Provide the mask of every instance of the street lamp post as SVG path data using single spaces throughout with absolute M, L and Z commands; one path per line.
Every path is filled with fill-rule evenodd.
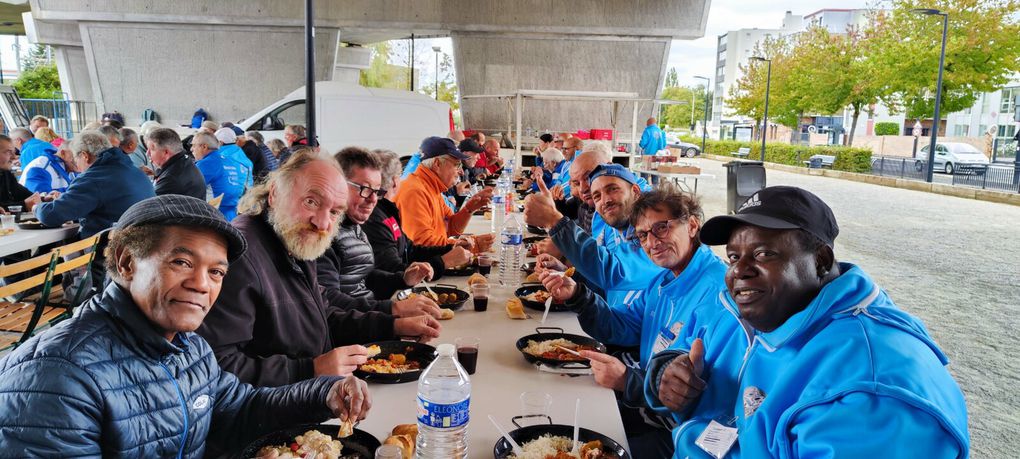
M 709 85 L 711 80 L 709 78 L 702 76 L 694 76 L 695 79 L 701 79 L 705 80 L 705 107 L 703 115 L 703 131 L 701 151 L 705 155 L 708 116 L 709 102 L 707 95 L 707 89 Z M 693 108 L 693 104 L 691 108 L 693 114 L 694 106 Z
M 926 175 L 926 180 L 929 184 L 933 181 L 933 177 L 937 135 L 940 125 L 940 111 L 944 64 L 948 27 L 948 14 L 936 9 L 913 9 L 912 12 L 925 15 L 938 15 L 942 16 L 943 22 L 943 27 L 941 41 L 941 47 L 938 71 L 933 123 L 928 155 L 928 167 Z
M 771 74 L 771 59 L 756 56 L 749 59 L 766 62 L 768 66 L 767 69 L 767 81 L 762 128 L 761 133 L 762 137 L 761 144 L 762 142 L 760 160 L 765 163 L 766 143 L 767 122 L 768 116 L 769 98 Z
M 439 46 L 433 46 L 432 48 L 435 53 L 436 59 L 436 63 L 435 86 L 435 99 L 438 100 L 438 87 L 439 65 L 439 56 L 441 49 Z

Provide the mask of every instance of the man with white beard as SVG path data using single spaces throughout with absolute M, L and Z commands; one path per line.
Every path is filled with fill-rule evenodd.
M 198 332 L 210 343 L 222 368 L 235 374 L 243 381 L 258 386 L 279 386 L 323 375 L 348 375 L 366 360 L 367 350 L 356 343 L 394 339 L 399 336 L 432 336 L 440 328 L 436 319 L 428 315 L 398 318 L 381 312 L 363 312 L 346 308 L 346 300 L 326 293 L 316 279 L 316 259 L 324 253 L 336 235 L 347 205 L 349 188 L 338 163 L 331 157 L 308 149 L 300 149 L 279 169 L 269 174 L 265 182 L 250 189 L 241 200 L 238 217 L 232 222 L 247 239 L 248 251 L 231 268 L 224 280 L 221 294 Z

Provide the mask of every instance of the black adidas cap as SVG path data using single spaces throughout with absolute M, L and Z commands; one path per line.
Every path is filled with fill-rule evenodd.
M 746 224 L 771 229 L 801 229 L 813 235 L 832 248 L 839 229 L 836 220 L 829 206 L 814 194 L 800 188 L 785 186 L 766 187 L 753 195 L 732 215 L 715 216 L 704 224 L 700 232 L 700 240 L 707 245 L 723 245 L 728 243 L 731 234 L 736 227 Z

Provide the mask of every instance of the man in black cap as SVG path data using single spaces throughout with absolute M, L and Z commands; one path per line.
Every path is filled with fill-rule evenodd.
M 716 315 L 688 322 L 670 349 L 657 355 L 649 365 L 645 385 L 648 404 L 672 411 L 683 425 L 674 431 L 676 457 L 706 457 L 698 437 L 737 438 L 731 457 L 965 457 L 969 446 L 965 402 L 958 386 L 946 368 L 948 360 L 918 319 L 897 308 L 885 292 L 858 266 L 837 262 L 832 248 L 839 230 L 831 209 L 817 196 L 801 188 L 778 186 L 763 189 L 751 196 L 734 215 L 713 217 L 702 228 L 699 239 L 707 245 L 725 245 L 729 266 L 725 277 L 726 291 L 719 296 Z M 731 423 L 712 422 L 721 415 L 736 420 Z M 727 452 L 717 444 L 714 453 Z
M 107 268 L 113 281 L 100 296 L 94 297 L 73 317 L 34 337 L 0 360 L 0 445 L 17 455 L 31 457 L 62 456 L 201 457 L 208 451 L 233 451 L 262 434 L 298 424 L 320 422 L 334 416 L 354 420 L 363 418 L 371 405 L 366 384 L 356 378 L 322 377 L 283 387 L 255 389 L 220 369 L 207 342 L 194 333 L 217 298 L 229 265 L 246 251 L 245 239 L 216 210 L 202 200 L 186 196 L 166 195 L 143 200 L 125 211 L 112 235 L 107 249 Z
M 459 235 L 465 228 L 473 212 L 484 206 L 491 199 L 492 189 L 485 189 L 466 201 L 456 213 L 446 204 L 443 193 L 455 184 L 462 170 L 464 160 L 471 158 L 467 155 L 461 152 L 450 138 L 430 137 L 423 141 L 420 149 L 422 154 L 421 166 L 404 181 L 394 201 L 403 217 L 403 230 L 414 244 L 425 246 L 447 246 L 449 237 Z

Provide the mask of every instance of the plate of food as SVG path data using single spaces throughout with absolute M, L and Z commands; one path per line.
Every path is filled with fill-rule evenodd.
M 30 230 L 39 229 L 45 229 L 49 228 L 41 223 L 38 219 L 34 218 L 31 218 L 18 221 L 17 224 L 20 229 Z
M 367 362 L 354 371 L 354 375 L 366 381 L 391 384 L 413 381 L 417 381 L 422 371 L 434 360 L 436 349 L 432 346 L 411 341 L 399 341 L 395 340 L 370 343 L 366 346 L 369 350 L 369 357 Z
M 441 308 L 453 310 L 459 310 L 466 303 L 469 298 L 469 293 L 452 285 L 444 284 L 437 284 L 431 287 L 434 294 L 423 287 L 415 287 L 411 289 L 411 295 L 422 295 L 433 299 Z
M 524 455 L 520 456 L 515 455 L 512 447 L 505 438 L 499 437 L 493 449 L 495 459 L 528 459 L 532 458 L 555 459 L 630 459 L 630 455 L 618 442 L 600 433 L 584 428 L 579 428 L 578 439 L 581 443 L 578 454 L 572 454 L 573 425 L 552 424 L 551 418 L 541 416 L 549 420 L 549 424 L 539 424 L 522 427 L 516 422 L 524 416 L 513 417 L 513 424 L 519 428 L 508 433 L 522 448 Z
M 545 308 L 545 302 L 549 297 L 549 293 L 542 284 L 526 284 L 515 291 L 515 296 L 520 299 L 523 305 L 531 309 L 544 312 Z M 550 312 L 557 312 L 568 311 L 569 307 L 563 302 L 554 300 L 550 308 Z
M 516 343 L 517 348 L 529 363 L 541 363 L 552 366 L 562 366 L 567 364 L 578 367 L 590 367 L 588 360 L 575 354 L 583 350 L 606 352 L 606 346 L 590 337 L 564 333 L 562 328 L 556 327 L 537 327 L 534 334 L 522 337 Z
M 461 266 L 450 267 L 446 267 L 442 274 L 449 276 L 469 276 L 475 272 L 476 268 L 473 261 Z
M 245 459 L 253 458 L 262 459 L 278 459 L 311 457 L 337 459 L 374 459 L 375 450 L 380 446 L 380 441 L 367 432 L 354 428 L 351 435 L 344 438 L 338 438 L 338 425 L 322 424 L 308 424 L 281 430 L 262 436 L 245 447 L 238 457 Z

